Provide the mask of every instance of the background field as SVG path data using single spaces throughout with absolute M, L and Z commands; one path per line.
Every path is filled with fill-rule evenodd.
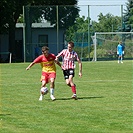
M 65 82 L 63 78 L 62 72 L 58 66 L 57 69 L 57 74 L 55 96 L 57 100 L 52 102 L 48 93 L 42 101 L 38 101 L 41 82 L 40 84 L 40 80 L 41 70 L 39 64 L 35 65 L 28 71 L 24 70 L 30 63 L 20 63 L 4 64 L 0 64 L 0 133 L 74 133 L 72 132 L 79 133 L 128 133 L 132 132 L 132 128 L 133 126 L 132 122 L 133 118 L 132 113 L 132 71 L 133 73 L 132 61 L 124 61 L 124 64 L 118 64 L 117 61 L 108 61 L 104 62 L 83 62 L 83 77 L 81 78 L 78 77 L 78 65 L 76 68 L 76 74 L 74 80 L 77 86 L 78 101 L 71 99 L 71 89 L 65 85 Z

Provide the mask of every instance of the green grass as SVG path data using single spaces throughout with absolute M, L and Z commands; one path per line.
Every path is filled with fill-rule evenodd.
M 78 64 L 76 68 L 74 81 L 77 86 L 77 94 L 79 99 L 75 100 L 71 99 L 72 92 L 70 88 L 66 86 L 63 76 L 62 72 L 58 66 L 57 71 L 56 86 L 55 93 L 56 101 L 51 101 L 48 93 L 42 101 L 38 101 L 41 82 L 40 81 L 41 69 L 39 64 L 37 64 L 28 71 L 24 70 L 30 63 L 20 63 L 4 64 L 0 64 L 0 133 L 74 133 L 72 132 L 79 133 L 128 133 L 133 132 L 132 129 L 133 124 L 132 123 L 133 118 L 132 113 L 132 73 L 133 69 L 132 65 L 132 61 L 124 61 L 124 64 L 118 64 L 117 61 L 108 61 L 104 62 L 83 62 L 83 77 L 81 78 L 78 77 Z

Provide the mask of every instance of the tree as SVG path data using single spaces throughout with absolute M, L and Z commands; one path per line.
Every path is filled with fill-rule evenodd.
M 85 16 L 81 16 L 83 17 L 77 17 L 75 22 L 74 25 L 71 26 L 67 29 L 66 34 L 66 41 L 71 41 L 69 40 L 74 41 L 74 38 L 77 38 L 73 36 L 75 36 L 76 32 L 78 34 L 84 33 L 82 32 L 87 32 L 87 29 L 86 28 L 88 24 L 87 20 L 85 20 Z
M 118 28 L 121 24 L 121 18 L 117 16 L 113 16 L 113 15 L 109 13 L 104 16 L 101 12 L 98 16 L 99 17 L 98 20 L 99 20 L 98 22 L 94 21 L 91 21 L 90 30 L 91 37 L 93 34 L 94 36 L 94 32 L 113 32 L 117 31 Z M 77 34 L 88 33 L 88 18 L 85 18 L 83 15 L 82 17 L 78 17 L 76 20 L 74 25 L 70 27 L 69 28 L 66 33 L 67 38 L 65 39 L 68 40 L 72 40 L 76 37 L 74 37 L 76 33 Z M 88 37 L 87 35 L 85 40 L 89 39 L 88 38 Z M 80 41 L 81 43 L 81 40 Z
M 118 26 L 121 25 L 121 18 L 117 16 L 112 16 L 114 15 L 110 14 L 109 13 L 104 16 L 101 12 L 99 15 L 99 17 L 98 22 L 94 21 L 91 21 L 90 27 L 88 27 L 88 21 L 90 18 L 89 19 L 84 17 L 85 16 L 79 17 L 77 18 L 74 25 L 70 27 L 69 28 L 66 32 L 66 41 L 70 41 L 70 40 L 74 41 L 77 47 L 75 47 L 76 50 L 79 54 L 80 56 L 81 50 L 81 46 L 83 50 L 82 55 L 82 57 L 89 58 L 90 58 L 88 52 L 89 51 L 90 53 L 93 49 L 93 47 L 88 47 L 89 36 L 90 38 L 90 44 L 93 44 L 93 40 L 91 38 L 92 35 L 93 36 L 95 32 L 113 32 L 117 31 Z M 90 29 L 90 32 L 87 31 L 89 30 L 87 29 Z M 90 36 L 87 34 L 90 33 L 90 34 Z
M 78 0 L 66 0 L 68 1 L 62 0 L 12 0 L 14 1 L 8 0 L 1 0 L 0 3 L 0 7 L 1 11 L 0 14 L 1 19 L 0 24 L 0 34 L 4 33 L 8 33 L 9 35 L 9 51 L 15 54 L 15 26 L 18 20 L 18 19 L 23 12 L 22 7 L 25 6 L 32 6 L 39 5 L 37 6 L 48 5 L 52 5 L 50 6 L 56 5 L 76 5 L 72 7 L 67 9 L 65 6 L 64 7 L 60 13 L 63 12 L 61 16 L 60 14 L 60 19 L 59 19 L 62 23 L 63 24 L 68 26 L 68 24 L 72 25 L 74 23 L 75 19 L 78 14 L 78 8 L 76 7 L 77 1 Z M 48 12 L 45 11 L 44 15 L 46 20 L 50 21 L 52 23 L 56 23 L 55 21 L 53 22 L 53 15 L 51 15 L 50 9 Z M 35 16 L 34 21 L 38 19 L 39 19 L 40 16 Z M 47 10 L 48 8 L 45 9 Z M 42 10 L 41 12 L 43 13 Z M 62 24 L 61 26 L 63 26 Z
M 121 20 L 120 17 L 116 16 L 111 15 L 113 14 L 108 13 L 104 16 L 101 12 L 98 16 L 99 17 L 98 20 L 100 22 L 96 23 L 96 28 L 95 26 L 96 31 L 101 32 L 115 32 L 120 24 L 121 24 Z
M 133 27 L 133 0 L 128 0 L 127 4 L 126 2 L 126 8 L 128 8 L 124 10 L 125 12 L 124 13 L 123 20 L 123 24 L 124 26 L 123 31 L 128 32 L 130 32 Z

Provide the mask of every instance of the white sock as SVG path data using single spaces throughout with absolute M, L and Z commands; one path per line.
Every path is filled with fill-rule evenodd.
M 40 94 L 40 97 L 43 97 L 43 94 Z
M 52 88 L 50 88 L 50 95 L 54 95 L 54 89 Z

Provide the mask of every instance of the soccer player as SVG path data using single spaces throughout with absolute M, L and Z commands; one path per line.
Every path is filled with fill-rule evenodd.
M 38 56 L 26 69 L 27 70 L 29 70 L 34 64 L 39 63 L 41 64 L 42 70 L 41 82 L 42 82 L 40 93 L 41 93 L 40 96 L 39 100 L 42 101 L 42 100 L 44 96 L 44 94 L 47 94 L 48 90 L 46 86 L 46 84 L 50 82 L 50 98 L 53 100 L 55 100 L 54 93 L 55 82 L 56 74 L 56 68 L 55 63 L 59 65 L 61 68 L 61 64 L 57 61 L 56 60 L 55 61 L 56 57 L 54 54 L 50 53 L 49 52 L 49 48 L 45 46 L 43 46 L 42 49 L 42 55 Z
M 123 46 L 121 41 L 120 41 L 117 47 L 118 60 L 118 63 L 121 63 L 119 62 L 123 63 L 122 59 L 123 61 L 123 57 L 122 57 L 124 53 L 124 46 Z
M 59 60 L 57 59 L 61 56 L 63 60 L 62 67 L 63 72 L 65 80 L 66 80 L 66 84 L 70 87 L 71 87 L 72 93 L 73 93 L 72 98 L 76 100 L 77 99 L 76 90 L 76 86 L 73 81 L 73 78 L 75 74 L 74 70 L 75 68 L 75 60 L 77 60 L 79 65 L 79 76 L 82 77 L 82 64 L 79 57 L 78 58 L 78 54 L 73 50 L 74 46 L 74 43 L 72 42 L 68 42 L 68 48 L 63 50 L 56 56 L 56 60 Z

